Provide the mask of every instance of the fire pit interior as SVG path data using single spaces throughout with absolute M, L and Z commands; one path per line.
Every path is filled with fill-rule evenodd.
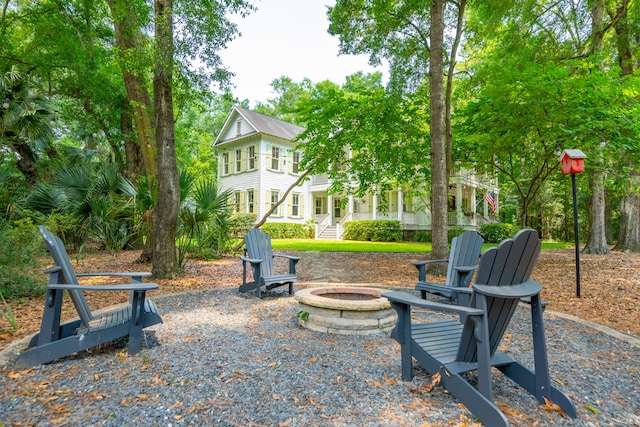
M 381 296 L 382 290 L 374 288 L 360 287 L 334 287 L 309 288 L 297 291 L 295 297 L 299 304 L 300 310 L 298 314 L 301 326 L 314 331 L 347 335 L 366 335 L 388 330 L 394 326 L 396 321 L 396 313 L 391 307 L 387 299 Z

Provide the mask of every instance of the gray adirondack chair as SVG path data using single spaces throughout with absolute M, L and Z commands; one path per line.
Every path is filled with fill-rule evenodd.
M 468 305 L 467 294 L 458 294 L 457 289 L 469 287 L 474 272 L 477 268 L 479 258 L 484 240 L 476 231 L 466 231 L 452 239 L 449 257 L 448 259 L 443 259 L 420 261 L 411 263 L 418 269 L 418 280 L 415 289 L 420 291 L 421 297 L 425 299 L 427 293 L 436 294 L 448 298 L 454 299 L 461 305 Z M 431 282 L 427 280 L 427 267 L 437 263 L 447 263 L 447 274 L 445 284 Z
M 493 401 L 492 382 L 492 366 L 498 369 L 534 396 L 541 404 L 546 399 L 556 404 L 571 417 L 576 417 L 576 409 L 569 397 L 551 384 L 548 366 L 540 296 L 541 285 L 529 278 L 540 251 L 540 242 L 536 230 L 520 230 L 513 239 L 506 239 L 496 248 L 489 249 L 482 254 L 475 282 L 472 287 L 470 305 L 463 306 L 426 301 L 407 293 L 397 291 L 384 293 L 398 314 L 397 324 L 391 336 L 401 344 L 402 379 L 409 382 L 412 378 L 412 357 L 431 374 L 441 373 L 441 384 L 487 426 L 495 427 L 508 426 L 509 422 Z M 534 372 L 497 349 L 520 299 L 530 297 L 533 342 Z M 411 311 L 414 306 L 458 314 L 463 321 L 455 319 L 444 321 L 421 323 L 413 321 Z M 462 375 L 470 371 L 477 371 L 477 387 L 468 382 L 468 376 Z
M 242 261 L 243 269 L 243 282 L 239 289 L 240 293 L 255 290 L 258 298 L 262 296 L 262 289 L 269 290 L 276 287 L 287 285 L 289 294 L 293 294 L 293 283 L 297 281 L 296 270 L 296 265 L 300 258 L 292 256 L 273 254 L 271 240 L 270 236 L 255 227 L 244 236 L 245 246 L 244 256 L 240 257 Z M 274 270 L 274 257 L 285 258 L 289 260 L 289 264 L 288 273 L 280 274 L 276 274 Z M 250 265 L 253 275 L 253 282 L 248 277 L 248 266 Z
M 142 283 L 142 279 L 151 273 L 130 273 L 120 272 L 76 274 L 61 240 L 47 230 L 44 226 L 40 226 L 39 230 L 56 265 L 44 271 L 49 277 L 40 332 L 31 339 L 28 349 L 20 354 L 15 363 L 17 367 L 26 367 L 41 364 L 124 337 L 128 336 L 128 353 L 132 355 L 140 352 L 143 336 L 143 329 L 162 322 L 156 306 L 151 299 L 146 298 L 146 292 L 158 288 L 156 283 Z M 91 310 L 84 296 L 84 291 L 95 292 L 130 291 L 131 298 L 128 303 L 116 305 L 96 311 Z M 89 276 L 111 276 L 127 278 L 132 282 L 128 284 L 100 285 L 80 285 L 77 278 Z M 61 324 L 61 315 L 63 296 L 65 289 L 70 296 L 80 318 Z

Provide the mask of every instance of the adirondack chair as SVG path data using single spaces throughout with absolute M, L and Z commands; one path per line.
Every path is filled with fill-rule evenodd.
M 240 257 L 242 261 L 243 269 L 243 282 L 239 289 L 240 292 L 246 292 L 255 289 L 257 297 L 261 297 L 262 287 L 266 290 L 285 285 L 289 286 L 288 290 L 289 294 L 293 294 L 293 283 L 297 281 L 296 272 L 296 265 L 300 258 L 292 256 L 273 254 L 271 240 L 270 236 L 255 227 L 244 236 L 245 245 L 244 256 Z M 289 260 L 289 266 L 288 273 L 284 274 L 275 274 L 273 261 L 275 257 L 285 258 Z M 249 264 L 253 272 L 253 281 L 248 281 L 247 272 Z
M 508 420 L 493 401 L 492 382 L 492 366 L 498 369 L 533 395 L 541 404 L 548 400 L 556 404 L 570 417 L 576 417 L 575 406 L 568 396 L 551 384 L 548 366 L 540 296 L 541 285 L 529 278 L 540 251 L 540 242 L 536 230 L 522 230 L 511 239 L 506 239 L 496 248 L 489 249 L 482 254 L 475 282 L 471 289 L 470 306 L 464 306 L 432 302 L 404 292 L 393 291 L 384 294 L 398 314 L 397 324 L 391 336 L 401 344 L 402 379 L 409 382 L 412 378 L 412 357 L 432 375 L 440 373 L 440 383 L 469 409 L 484 425 L 493 427 L 508 426 Z M 522 297 L 530 297 L 533 341 L 534 372 L 497 349 L 519 302 Z M 411 311 L 414 306 L 458 314 L 462 321 L 456 319 L 424 323 L 413 321 Z M 477 371 L 477 388 L 468 381 L 468 376 L 462 375 L 470 371 Z
M 476 231 L 466 231 L 452 239 L 449 257 L 448 259 L 443 259 L 420 261 L 411 263 L 418 269 L 418 280 L 415 289 L 420 291 L 421 297 L 425 300 L 427 292 L 456 300 L 461 305 L 468 305 L 467 294 L 458 294 L 457 289 L 469 287 L 473 274 L 477 267 L 478 260 L 481 252 L 484 240 Z M 427 281 L 427 267 L 437 263 L 447 263 L 447 274 L 445 284 L 435 283 Z
M 146 298 L 146 292 L 158 288 L 156 283 L 142 283 L 143 277 L 147 277 L 151 273 L 104 273 L 76 274 L 61 240 L 47 230 L 44 226 L 40 226 L 39 230 L 56 265 L 44 271 L 49 277 L 40 332 L 30 340 L 29 349 L 20 354 L 15 363 L 17 367 L 27 367 L 41 364 L 124 337 L 128 336 L 128 353 L 132 355 L 140 352 L 143 336 L 143 329 L 162 322 L 156 306 L 151 299 Z M 87 303 L 83 291 L 100 291 L 104 292 L 119 291 L 130 291 L 131 298 L 128 303 L 116 305 L 93 312 Z M 127 278 L 132 282 L 128 284 L 100 285 L 80 285 L 77 278 L 90 276 L 110 276 Z M 64 290 L 68 292 L 80 318 L 61 324 L 61 313 Z

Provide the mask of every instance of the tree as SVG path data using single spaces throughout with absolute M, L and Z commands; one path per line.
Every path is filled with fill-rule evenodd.
M 164 278 L 177 276 L 180 268 L 178 263 L 175 238 L 177 229 L 180 201 L 180 190 L 176 157 L 172 91 L 173 69 L 173 5 L 172 0 L 155 0 L 155 59 L 153 84 L 154 90 L 154 114 L 155 142 L 157 161 L 158 200 L 153 217 L 154 233 L 153 242 L 154 246 L 153 259 L 153 273 L 155 277 Z
M 317 174 L 327 174 L 331 181 L 329 192 L 363 195 L 366 191 L 375 191 L 379 194 L 403 183 L 415 183 L 429 175 L 429 167 L 419 161 L 427 156 L 429 147 L 425 140 L 426 112 L 421 102 L 387 93 L 383 87 L 379 73 L 365 75 L 358 73 L 347 77 L 346 82 L 342 87 L 328 81 L 318 83 L 311 92 L 302 96 L 296 104 L 296 118 L 305 125 L 305 131 L 296 138 L 303 153 L 300 166 L 305 170 L 312 169 Z
M 638 189 L 640 185 L 640 171 L 638 171 L 638 165 L 640 161 L 637 157 L 637 149 L 630 146 L 623 151 L 623 170 L 629 172 L 623 179 L 628 177 L 629 189 L 621 199 L 620 212 L 620 226 L 618 240 L 614 250 L 640 252 L 640 193 Z M 619 16 L 614 26 L 616 37 L 617 56 L 620 69 L 621 78 L 632 87 L 638 77 L 634 75 L 634 69 L 640 68 L 640 56 L 638 55 L 640 44 L 637 36 L 640 24 L 638 17 L 640 13 L 640 3 L 625 1 L 616 3 L 614 10 L 607 10 L 612 21 Z M 635 107 L 637 110 L 640 101 L 636 99 Z M 633 52 L 636 52 L 635 61 Z M 631 13 L 628 11 L 631 6 Z M 640 114 L 638 111 L 636 117 Z
M 53 114 L 50 102 L 32 83 L 27 75 L 19 71 L 17 67 L 13 66 L 12 68 L 0 76 L 0 98 L 2 102 L 0 109 L 0 143 L 15 153 L 16 165 L 27 181 L 34 185 L 37 181 L 38 175 L 36 166 L 37 158 L 36 142 L 40 142 L 44 146 L 49 146 L 49 139 L 52 133 L 50 124 Z
M 425 78 L 429 76 L 430 122 L 431 158 L 431 201 L 433 257 L 445 258 L 448 251 L 447 228 L 447 192 L 448 186 L 447 141 L 451 141 L 444 133 L 452 128 L 446 123 L 450 116 L 451 85 L 445 90 L 443 74 L 445 63 L 445 10 L 453 17 L 455 32 L 454 38 L 450 45 L 448 86 L 454 82 L 452 74 L 455 67 L 455 59 L 461 35 L 463 18 L 467 1 L 447 3 L 443 0 L 436 0 L 430 3 L 415 0 L 406 2 L 341 0 L 327 10 L 330 21 L 329 33 L 340 36 L 340 48 L 342 53 L 353 54 L 368 53 L 372 64 L 378 64 L 384 59 L 390 63 L 390 90 L 399 94 L 418 93 L 425 84 Z M 416 164 L 425 164 L 427 159 L 422 157 Z

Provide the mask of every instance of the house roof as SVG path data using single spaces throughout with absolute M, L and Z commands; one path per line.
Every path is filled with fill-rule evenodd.
M 290 141 L 304 131 L 304 127 L 296 125 L 259 113 L 238 106 L 234 106 L 232 111 L 222 129 L 226 129 L 234 119 L 234 111 L 241 116 L 255 129 L 256 133 L 260 133 L 276 137 Z M 229 141 L 224 141 L 216 140 L 214 145 L 218 145 Z M 246 137 L 246 134 L 241 137 Z

